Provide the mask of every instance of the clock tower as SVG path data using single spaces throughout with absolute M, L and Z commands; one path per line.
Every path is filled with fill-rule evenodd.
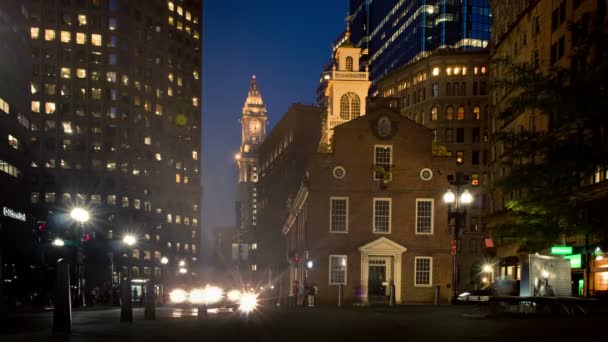
M 363 70 L 360 69 L 360 57 L 362 53 L 362 49 L 354 46 L 350 40 L 350 33 L 349 26 L 347 26 L 345 41 L 337 48 L 333 57 L 333 65 L 332 69 L 325 93 L 327 104 L 327 109 L 323 120 L 322 137 L 320 145 L 320 151 L 332 150 L 332 140 L 334 127 L 366 114 L 366 100 L 371 83 L 367 69 Z
M 236 156 L 238 171 L 238 178 L 236 208 L 236 223 L 239 240 L 234 242 L 238 245 L 238 264 L 252 268 L 252 256 L 248 255 L 253 236 L 253 231 L 257 224 L 257 185 L 258 179 L 257 150 L 265 136 L 267 118 L 266 109 L 257 84 L 257 77 L 253 74 L 249 91 L 242 110 L 241 124 L 242 128 L 242 140 L 240 151 Z

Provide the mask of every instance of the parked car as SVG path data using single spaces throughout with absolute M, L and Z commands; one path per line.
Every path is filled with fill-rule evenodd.
M 466 303 L 487 302 L 492 294 L 490 290 L 488 289 L 484 289 L 486 290 L 479 290 L 467 291 L 462 293 L 458 295 L 457 299 L 459 302 Z

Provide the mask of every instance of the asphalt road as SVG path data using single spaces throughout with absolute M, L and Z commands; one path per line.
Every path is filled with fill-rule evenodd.
M 287 310 L 269 310 L 257 312 L 247 318 L 238 314 L 210 314 L 204 320 L 197 320 L 196 311 L 165 308 L 157 308 L 157 321 L 144 321 L 142 309 L 135 309 L 133 324 L 119 323 L 120 313 L 117 309 L 75 312 L 73 318 L 73 332 L 69 341 L 248 341 L 304 341 L 309 342 L 334 341 L 360 341 L 373 342 L 389 338 L 399 341 L 537 341 L 563 340 L 567 336 L 576 336 L 577 341 L 587 337 L 597 337 L 606 321 L 606 317 L 570 318 L 481 318 L 480 310 L 474 307 L 452 307 L 409 306 L 394 309 L 384 308 L 348 308 L 340 310 L 333 308 L 322 308 Z M 50 341 L 51 332 L 52 317 L 51 313 L 19 315 L 11 320 L 5 320 L 0 333 L 1 342 L 24 341 Z

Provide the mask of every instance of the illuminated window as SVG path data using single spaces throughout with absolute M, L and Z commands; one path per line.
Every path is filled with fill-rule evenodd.
M 187 12 L 186 10 L 185 15 L 186 20 L 191 21 L 191 14 L 188 10 Z
M 382 168 L 385 172 L 377 171 L 374 172 L 374 180 L 381 180 L 385 179 L 386 175 L 385 175 L 387 171 L 389 171 L 392 165 L 392 145 L 376 145 L 374 148 L 374 155 L 375 167 Z M 390 172 L 389 177 L 390 179 Z
M 99 100 L 100 100 L 102 96 L 102 92 L 100 88 L 92 88 L 91 91 L 91 95 L 92 99 Z
M 68 31 L 61 31 L 60 36 L 60 38 L 61 42 L 65 43 L 69 43 L 71 40 L 71 33 Z
M 477 75 L 479 71 L 479 68 L 478 67 L 474 67 L 474 74 Z
M 252 264 L 251 266 L 251 270 L 253 271 L 257 271 L 257 265 L 256 264 Z
M 77 78 L 81 78 L 80 79 L 86 78 L 86 69 L 80 69 L 80 68 L 76 70 L 76 74 Z
M 452 106 L 448 106 L 446 110 L 446 119 L 449 120 L 453 120 L 454 118 L 454 110 Z
M 177 183 L 181 183 L 181 176 L 180 174 L 176 174 L 175 177 L 175 182 Z
M 167 214 L 166 218 L 168 223 L 172 223 L 172 214 Z M 169 246 L 170 248 L 170 243 Z
M 46 102 L 45 105 L 45 113 L 47 114 L 51 114 L 55 113 L 56 107 L 55 103 L 53 102 Z
M 135 209 L 140 209 L 141 207 L 141 201 L 138 199 L 134 199 L 133 204 L 133 205 Z
M 167 91 L 167 95 L 169 96 L 173 96 L 173 89 L 172 87 L 168 87 Z
M 46 29 L 45 32 L 45 40 L 47 41 L 51 41 L 55 40 L 56 36 L 56 34 L 55 30 L 50 29 Z
M 459 75 L 461 70 L 459 67 L 455 67 L 454 70 L 454 75 Z
M 40 111 L 40 102 L 38 101 L 32 101 L 31 104 L 31 111 L 37 113 L 41 112 Z
M 170 16 L 169 15 L 168 20 L 169 25 L 173 26 L 174 24 L 174 18 Z
M 129 206 L 129 201 L 128 197 L 124 197 L 122 198 L 122 202 L 121 204 L 123 208 L 128 208 Z
M 177 224 L 181 224 L 181 217 L 180 215 L 176 215 L 175 218 L 175 223 Z
M 157 161 L 161 161 L 162 159 L 162 155 L 160 153 L 156 153 L 155 157 Z
M 440 69 L 438 67 L 434 67 L 436 68 L 433 68 L 432 73 L 433 76 L 438 76 L 440 72 Z
M 92 34 L 91 37 L 91 41 L 92 45 L 97 46 L 102 46 L 102 35 L 100 34 Z
M 151 145 L 152 143 L 151 137 L 145 137 L 144 140 L 145 145 Z
M 431 121 L 435 121 L 438 120 L 438 111 L 437 107 L 432 107 L 431 112 Z
M 193 160 L 198 160 L 198 152 L 196 151 L 192 151 L 192 156 Z
M 13 147 L 14 149 L 19 150 L 20 148 L 20 144 L 19 140 L 15 137 L 9 134 L 8 137 L 8 142 L 9 146 Z
M 475 120 L 480 120 L 481 118 L 481 113 L 480 108 L 479 106 L 475 106 L 473 109 L 473 116 Z
M 39 33 L 40 29 L 37 27 L 31 27 L 30 32 L 32 40 L 33 39 L 38 39 L 39 37 Z
M 465 111 L 463 106 L 459 106 L 457 112 L 457 120 L 464 120 Z
M 450 67 L 446 68 L 446 74 L 449 76 L 453 75 L 452 74 L 452 69 L 453 68 Z
M 199 75 L 198 71 L 194 70 L 196 71 L 193 71 L 193 77 L 197 80 L 199 79 Z
M 106 77 L 107 81 L 112 83 L 116 83 L 116 72 L 107 72 Z
M 168 7 L 169 11 L 174 11 L 175 9 L 174 3 L 170 1 L 168 1 Z
M 178 86 L 182 86 L 183 84 L 182 79 L 179 75 L 177 78 L 177 82 Z
M 195 39 L 199 39 L 199 32 L 195 30 L 193 32 L 193 36 Z
M 183 25 L 181 21 L 179 20 L 177 20 L 177 22 L 176 26 L 178 30 L 183 30 Z
M 163 109 L 162 105 L 158 104 L 156 104 L 155 107 L 155 114 L 158 115 L 162 115 L 163 113 Z
M 168 79 L 171 83 L 172 82 L 174 81 L 174 77 L 173 73 L 169 73 L 168 75 Z
M 109 30 L 111 30 L 112 31 L 117 29 L 117 19 L 115 18 L 109 18 L 108 24 Z
M 457 159 L 456 157 L 457 164 L 463 164 L 464 162 L 464 152 L 462 151 L 457 151 L 456 154 Z
M 193 106 L 197 107 L 199 106 L 199 102 L 197 97 L 193 97 L 192 100 L 192 102 Z
M 183 14 L 183 8 L 181 6 L 177 6 L 177 11 L 178 15 L 182 16 Z
M 482 74 L 486 74 L 487 72 L 487 68 L 484 66 L 481 67 L 481 72 Z
M 129 79 L 127 75 L 122 75 L 122 81 L 123 85 L 128 86 L 129 82 Z
M 86 43 L 86 34 L 81 32 L 77 32 L 76 35 L 76 43 L 81 45 Z
M 78 17 L 78 22 L 79 26 L 83 26 L 87 24 L 87 20 L 86 15 L 82 14 L 79 14 Z
M 64 67 L 62 67 L 60 71 L 60 74 L 61 78 L 68 79 L 71 77 L 71 73 L 70 68 Z

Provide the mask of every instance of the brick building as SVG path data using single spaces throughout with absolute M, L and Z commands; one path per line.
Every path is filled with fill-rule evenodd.
M 385 99 L 404 116 L 424 125 L 432 130 L 437 153 L 456 157 L 455 170 L 469 177 L 469 187 L 475 200 L 468 209 L 460 238 L 461 242 L 459 250 L 459 289 L 481 285 L 483 279 L 479 264 L 484 258 L 485 221 L 483 216 L 487 201 L 485 190 L 487 185 L 488 141 L 488 62 L 489 50 L 468 51 L 449 49 L 441 49 L 420 60 L 398 68 L 377 83 L 378 97 Z
M 316 154 L 309 164 L 307 177 L 291 205 L 282 228 L 290 261 L 289 270 L 290 284 L 295 280 L 318 286 L 318 303 L 337 303 L 338 284 L 344 284 L 345 302 L 366 304 L 386 301 L 390 283 L 395 285 L 395 298 L 398 303 L 428 303 L 434 301 L 434 287 L 439 286 L 442 300 L 446 301 L 451 294 L 452 268 L 451 242 L 453 233 L 448 227 L 448 211 L 441 199 L 449 185 L 446 176 L 454 170 L 454 158 L 432 156 L 433 131 L 388 109 L 380 108 L 369 110 L 366 114 L 335 127 L 332 152 Z

